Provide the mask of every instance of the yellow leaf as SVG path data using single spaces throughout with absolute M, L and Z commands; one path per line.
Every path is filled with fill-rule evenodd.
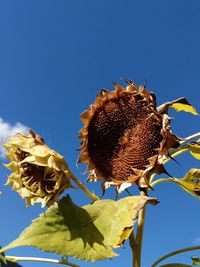
M 199 160 L 200 160 L 200 144 L 196 143 L 191 143 L 188 145 L 189 149 L 189 150 L 192 156 Z
M 169 102 L 167 102 L 158 107 L 157 108 L 157 109 L 161 115 L 168 112 L 168 108 L 172 108 L 176 110 L 177 112 L 182 111 L 188 112 L 193 114 L 194 115 L 199 115 L 195 108 L 190 104 L 186 98 L 183 97 Z
M 186 191 L 197 198 L 200 199 L 200 169 L 192 168 L 192 170 L 191 168 L 187 174 L 186 174 L 184 178 L 180 179 L 174 179 L 174 183 L 175 182 L 179 185 Z
M 113 245 L 114 248 L 118 248 L 118 247 L 122 246 L 126 239 L 128 239 L 130 235 L 133 230 L 133 227 L 125 227 L 122 231 L 120 238 L 120 239 L 117 245 Z
M 188 103 L 187 104 L 181 103 L 175 103 L 171 105 L 171 108 L 175 109 L 177 112 L 182 111 L 188 112 L 193 114 L 194 115 L 198 115 L 198 113 L 194 107 Z

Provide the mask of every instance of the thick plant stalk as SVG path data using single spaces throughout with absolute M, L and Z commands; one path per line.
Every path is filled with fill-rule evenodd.
M 133 254 L 133 267 L 140 267 L 141 265 L 141 258 L 142 246 L 143 232 L 145 220 L 146 208 L 145 206 L 139 211 L 138 218 L 138 224 L 136 236 L 135 240 L 135 244 L 132 248 Z M 141 195 L 144 195 L 144 192 L 141 192 Z M 131 243 L 131 240 L 130 241 Z
M 129 237 L 129 244 L 131 248 L 132 252 L 132 264 L 134 267 L 134 251 L 136 244 L 135 236 L 134 235 L 134 231 L 132 231 Z

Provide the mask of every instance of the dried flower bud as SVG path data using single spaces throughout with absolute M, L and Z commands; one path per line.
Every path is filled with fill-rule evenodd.
M 13 172 L 8 178 L 6 185 L 7 184 L 11 185 L 13 190 L 19 193 L 20 196 L 26 200 L 26 206 L 33 205 L 40 201 L 43 208 L 45 205 L 49 206 L 54 203 L 65 189 L 71 187 L 70 177 L 67 164 L 62 156 L 47 146 L 42 138 L 31 130 L 29 135 L 19 133 L 14 137 L 10 137 L 4 145 L 7 151 L 7 156 L 11 163 L 4 165 Z
M 117 192 L 119 193 L 136 182 L 141 187 L 148 187 L 149 176 L 153 173 L 157 173 L 166 172 L 163 166 L 163 161 L 168 157 L 170 148 L 176 148 L 179 144 L 179 138 L 170 131 L 170 119 L 167 114 L 158 111 L 156 107 L 156 98 L 154 94 L 147 91 L 144 86 L 137 87 L 131 80 L 125 88 L 115 83 L 115 90 L 110 92 L 104 89 L 97 96 L 94 104 L 90 105 L 89 109 L 82 113 L 81 118 L 84 125 L 80 132 L 81 144 L 79 162 L 88 164 L 87 170 L 89 173 L 88 181 L 104 180 L 103 189 L 105 189 L 112 185 L 116 185 Z

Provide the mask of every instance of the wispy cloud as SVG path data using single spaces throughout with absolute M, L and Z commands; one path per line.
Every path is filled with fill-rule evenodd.
M 5 121 L 1 118 L 0 119 L 0 157 L 3 158 L 5 157 L 4 152 L 5 152 L 3 147 L 2 144 L 2 143 L 6 141 L 7 138 L 14 135 L 19 132 L 27 132 L 28 128 L 28 127 L 18 122 L 17 122 L 14 124 L 13 125 Z

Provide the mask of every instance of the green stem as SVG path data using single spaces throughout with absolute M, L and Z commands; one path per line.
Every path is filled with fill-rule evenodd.
M 174 179 L 172 178 L 161 178 L 157 180 L 156 180 L 149 185 L 152 187 L 152 188 L 156 186 L 158 184 L 162 182 L 174 182 Z
M 98 197 L 94 194 L 86 187 L 81 183 L 78 179 L 71 171 L 72 170 L 69 170 L 69 174 L 71 178 L 78 186 L 86 195 L 94 201 L 99 200 L 99 197 Z
M 171 264 L 166 264 L 159 267 L 193 267 L 191 265 L 178 263 L 169 263 Z
M 187 151 L 188 151 L 189 147 L 186 145 L 184 146 L 183 146 L 179 148 L 174 151 L 173 150 L 170 154 L 170 156 L 174 158 Z M 170 162 L 171 158 L 167 158 L 164 162 L 163 164 L 166 164 L 169 160 Z
M 199 250 L 200 248 L 200 246 L 192 246 L 194 247 L 189 247 L 174 251 L 171 252 L 158 259 L 157 261 L 153 263 L 154 264 L 150 266 L 153 267 L 157 266 L 160 262 L 161 262 L 166 259 L 170 257 L 181 253 L 186 252 L 193 250 Z
M 25 257 L 9 256 L 8 255 L 4 257 L 7 259 L 5 260 L 13 262 L 22 261 L 26 261 L 41 262 L 45 262 L 59 264 L 67 265 L 73 267 L 79 267 L 79 266 L 73 263 L 71 263 L 66 259 L 62 260 L 58 260 L 46 258 L 29 257 Z
M 140 267 L 141 265 L 141 257 L 142 245 L 143 233 L 145 218 L 146 211 L 146 207 L 145 206 L 141 209 L 140 210 L 138 216 L 138 224 L 137 231 L 136 235 L 135 244 L 132 249 L 133 253 L 133 267 Z M 141 192 L 141 195 L 144 195 L 144 192 Z
M 173 150 L 171 151 L 170 156 L 174 158 L 178 156 L 187 151 L 188 151 L 189 148 L 187 144 L 183 146 L 178 148 L 179 149 Z M 153 177 L 156 175 L 154 174 L 153 174 L 150 179 L 150 186 L 153 187 L 159 183 L 164 182 L 173 182 L 173 179 L 167 178 L 159 179 L 153 182 L 152 183 Z M 200 132 L 197 133 L 192 135 L 184 139 L 184 140 L 180 142 L 182 144 L 191 140 L 195 138 L 200 137 Z M 163 163 L 164 164 L 165 164 L 171 160 L 171 158 L 166 159 Z
M 157 174 L 154 173 L 152 174 L 151 175 L 149 180 L 149 184 L 151 184 L 151 181 L 152 183 L 154 176 Z M 148 191 L 149 191 L 149 190 L 148 189 Z
M 187 144 L 183 146 L 178 148 L 179 149 L 173 150 L 172 151 L 170 154 L 173 158 L 176 157 L 185 152 L 188 151 L 189 147 L 187 145 Z M 187 137 L 182 141 L 180 141 L 180 144 L 183 144 L 192 140 L 193 139 L 200 137 L 200 132 L 196 133 L 192 135 Z M 164 164 L 171 160 L 171 158 L 169 158 L 165 160 L 164 163 Z
M 129 237 L 129 244 L 131 248 L 132 252 L 132 264 L 134 267 L 134 251 L 136 244 L 135 236 L 134 235 L 134 231 L 132 231 Z
M 193 139 L 200 137 L 200 132 L 196 133 L 192 135 L 187 137 L 182 141 L 180 143 L 182 144 L 186 142 L 191 141 Z

